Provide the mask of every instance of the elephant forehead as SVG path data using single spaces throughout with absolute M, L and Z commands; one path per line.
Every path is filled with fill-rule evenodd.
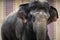
M 49 17 L 49 16 L 48 12 L 40 11 L 41 12 L 36 12 L 32 14 L 35 16 L 35 21 L 34 24 L 33 22 L 34 26 L 40 27 L 43 27 L 47 25 L 47 20 Z
M 43 10 L 39 11 L 31 11 L 30 14 L 33 15 L 38 18 L 49 18 L 50 17 L 49 12 L 46 12 Z

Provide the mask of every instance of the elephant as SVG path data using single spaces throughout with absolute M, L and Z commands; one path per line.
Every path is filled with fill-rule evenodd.
M 48 36 L 47 31 L 47 23 L 50 23 L 50 18 L 51 14 L 49 13 L 50 11 L 51 6 L 47 3 L 45 2 L 42 3 L 38 1 L 36 1 L 29 3 L 20 5 L 19 8 L 19 10 L 15 13 L 7 18 L 3 23 L 1 29 L 2 40 L 46 40 L 46 38 L 47 37 L 48 39 L 47 40 L 50 38 Z M 49 19 L 49 20 L 48 21 L 48 19 Z M 47 35 L 47 36 L 46 36 L 46 35 Z

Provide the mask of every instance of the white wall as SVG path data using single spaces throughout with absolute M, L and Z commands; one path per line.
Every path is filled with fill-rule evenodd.
M 56 5 L 55 5 L 58 11 L 59 17 L 59 18 L 56 23 L 56 40 L 60 40 L 60 1 L 56 1 Z

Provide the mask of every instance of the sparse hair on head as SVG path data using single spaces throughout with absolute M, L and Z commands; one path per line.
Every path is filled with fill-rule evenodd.
M 29 5 L 30 10 L 35 10 L 35 9 L 39 10 L 43 9 L 41 10 L 47 10 L 45 11 L 49 10 L 50 6 L 48 2 L 43 2 L 43 3 L 39 1 L 33 1 L 35 2 L 30 2 Z

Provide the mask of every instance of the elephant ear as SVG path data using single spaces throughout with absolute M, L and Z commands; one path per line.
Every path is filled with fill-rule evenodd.
M 51 5 L 49 12 L 51 17 L 52 17 L 56 16 L 58 19 L 58 13 L 57 9 L 52 6 Z
M 54 21 L 54 17 L 59 18 L 58 16 L 58 12 L 57 9 L 52 6 L 50 6 L 50 10 L 49 11 L 50 17 L 48 18 L 48 22 L 51 23 Z
M 25 17 L 26 19 L 29 12 L 28 4 L 30 3 L 25 3 L 27 4 L 20 4 L 19 6 L 19 10 L 17 11 L 22 12 L 24 12 L 19 14 L 23 14 Z
M 27 14 L 29 12 L 29 8 L 28 7 L 29 3 L 24 3 L 26 4 L 22 4 L 19 6 L 20 10 L 24 10 Z

